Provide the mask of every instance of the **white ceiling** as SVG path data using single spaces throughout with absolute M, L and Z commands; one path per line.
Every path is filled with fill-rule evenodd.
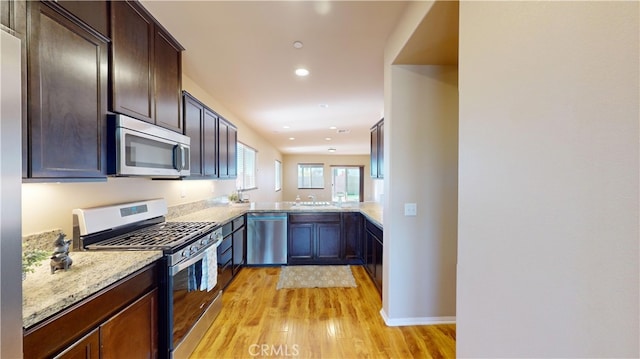
M 406 1 L 143 1 L 144 5 L 153 15 L 186 49 L 183 55 L 183 72 L 235 115 L 258 132 L 284 154 L 327 154 L 330 147 L 336 148 L 335 154 L 369 154 L 369 128 L 382 117 L 384 107 L 383 90 L 383 57 L 386 40 L 407 5 Z M 293 71 L 298 67 L 306 67 L 311 74 L 304 78 L 297 77 Z M 347 134 L 338 134 L 336 130 L 329 130 L 330 125 L 351 131 Z M 292 43 L 297 40 L 304 43 L 303 49 L 295 49 Z

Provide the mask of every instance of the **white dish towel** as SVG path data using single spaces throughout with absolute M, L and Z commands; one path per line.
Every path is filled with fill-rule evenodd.
M 217 249 L 218 245 L 216 244 L 211 246 L 206 250 L 202 260 L 202 279 L 200 285 L 200 291 L 210 291 L 216 286 L 217 282 Z

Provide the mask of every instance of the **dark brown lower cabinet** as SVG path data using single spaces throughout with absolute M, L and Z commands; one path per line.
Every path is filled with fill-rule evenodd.
M 380 293 L 382 292 L 383 262 L 383 233 L 382 229 L 365 219 L 364 240 L 364 260 L 366 269 Z
M 342 212 L 342 220 L 344 243 L 344 259 L 349 264 L 363 264 L 363 232 L 364 226 L 363 217 L 360 212 Z
M 154 290 L 145 295 L 110 319 L 100 327 L 101 358 L 105 359 L 112 358 L 116 359 L 128 357 L 135 358 L 154 358 L 158 356 L 158 337 L 157 310 L 158 292 L 155 288 Z
M 24 358 L 49 358 L 55 356 L 62 358 L 158 358 L 158 268 L 155 263 L 138 271 L 97 293 L 64 310 L 53 317 L 25 330 L 23 345 Z
M 158 356 L 157 347 L 158 330 L 156 321 L 157 303 L 157 288 L 145 295 L 81 339 L 55 358 L 74 359 L 105 358 L 123 358 L 127 357 L 138 358 L 154 358 Z
M 73 344 L 60 354 L 53 358 L 57 359 L 96 359 L 100 358 L 100 329 L 96 328 L 84 337 Z
M 343 252 L 341 222 L 341 218 L 340 213 L 297 213 L 289 215 L 288 246 L 288 264 L 338 264 L 343 262 Z
M 217 284 L 222 290 L 230 283 L 233 278 L 233 252 L 232 248 L 233 240 L 232 235 L 228 235 L 223 239 L 222 243 L 218 246 L 217 250 L 218 254 L 217 261 L 218 267 Z
M 235 218 L 222 226 L 223 241 L 219 245 L 217 249 L 218 257 L 217 256 L 218 266 L 217 286 L 223 290 L 233 279 L 239 272 L 246 261 L 246 227 L 245 214 Z

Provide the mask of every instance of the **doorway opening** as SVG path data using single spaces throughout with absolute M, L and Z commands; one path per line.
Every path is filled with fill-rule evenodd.
M 337 202 L 361 202 L 364 197 L 364 183 L 363 179 L 364 175 L 364 166 L 331 166 L 332 190 L 332 201 Z

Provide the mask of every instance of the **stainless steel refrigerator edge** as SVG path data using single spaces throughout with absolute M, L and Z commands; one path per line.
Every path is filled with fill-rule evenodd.
M 22 235 L 21 220 L 21 103 L 21 48 L 19 39 L 7 33 L 0 27 L 0 189 L 0 343 L 0 358 L 17 358 L 22 357 L 22 311 L 21 250 Z
M 287 213 L 247 213 L 247 265 L 287 264 Z

